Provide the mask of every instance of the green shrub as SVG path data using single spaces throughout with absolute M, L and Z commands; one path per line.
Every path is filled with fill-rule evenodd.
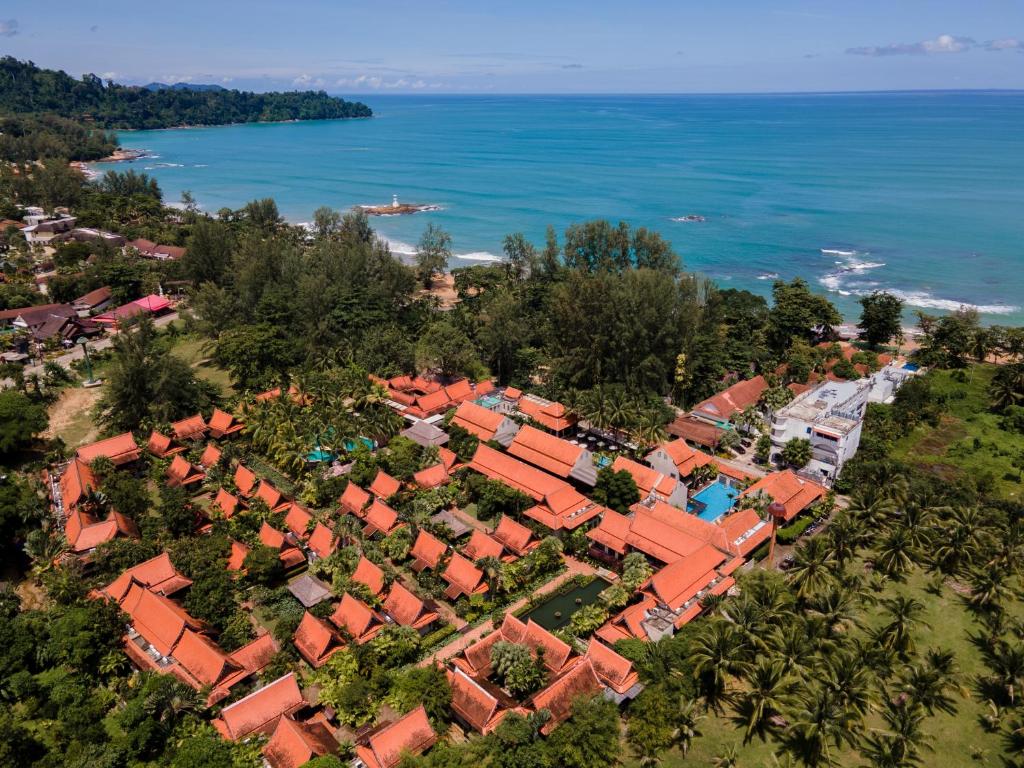
M 792 544 L 803 534 L 813 521 L 810 516 L 804 516 L 792 523 L 779 529 L 777 533 L 777 541 L 781 544 Z

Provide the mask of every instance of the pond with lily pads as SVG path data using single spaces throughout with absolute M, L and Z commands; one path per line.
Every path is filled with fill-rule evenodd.
M 556 630 L 568 625 L 573 615 L 584 606 L 597 602 L 599 594 L 610 586 L 610 582 L 600 578 L 596 578 L 584 586 L 576 586 L 569 591 L 551 596 L 520 617 L 524 622 L 531 619 L 545 629 L 551 631 Z

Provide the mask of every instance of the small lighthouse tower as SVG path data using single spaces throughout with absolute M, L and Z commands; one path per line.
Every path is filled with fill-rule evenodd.
M 398 199 L 397 194 L 394 194 L 391 206 L 393 208 L 397 208 L 399 207 L 399 203 Z

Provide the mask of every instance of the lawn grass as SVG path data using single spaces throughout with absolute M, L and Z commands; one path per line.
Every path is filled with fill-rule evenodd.
M 957 699 L 958 711 L 954 714 L 937 713 L 925 722 L 926 741 L 934 750 L 923 754 L 924 764 L 931 768 L 959 768 L 963 766 L 1002 767 L 1004 748 L 1000 734 L 984 732 L 978 719 L 989 711 L 974 689 L 974 679 L 986 671 L 980 652 L 970 641 L 970 634 L 977 626 L 961 598 L 947 584 L 938 596 L 926 590 L 930 576 L 916 568 L 903 583 L 890 583 L 881 597 L 900 594 L 917 599 L 926 607 L 916 633 L 918 652 L 931 648 L 951 649 L 956 655 L 963 691 Z M 777 748 L 773 742 L 763 743 L 757 740 L 746 746 L 742 744 L 743 732 L 729 720 L 729 707 L 721 716 L 710 714 L 698 725 L 702 735 L 695 741 L 685 759 L 677 750 L 666 754 L 661 764 L 666 768 L 680 768 L 711 765 L 730 745 L 736 747 L 741 768 L 768 768 L 776 765 L 773 756 Z M 864 765 L 863 757 L 851 750 L 843 750 L 835 762 L 843 767 Z M 874 606 L 864 618 L 867 627 L 877 623 L 880 609 Z M 1018 601 L 1007 608 L 1014 616 L 1024 616 L 1024 608 Z M 868 728 L 881 727 L 881 720 L 873 714 L 867 721 Z M 632 768 L 640 765 L 635 759 L 628 758 L 623 762 Z
M 223 397 L 230 397 L 234 392 L 228 372 L 211 361 L 207 346 L 209 341 L 191 335 L 183 335 L 177 339 L 171 351 L 176 356 L 188 363 L 195 372 L 197 377 L 210 383 L 217 387 Z
M 929 374 L 934 392 L 948 396 L 947 410 L 938 426 L 922 425 L 895 443 L 892 453 L 893 458 L 913 464 L 950 480 L 965 476 L 977 478 L 989 475 L 994 479 L 996 492 L 1002 497 L 1015 500 L 1023 498 L 1020 472 L 1012 466 L 1013 458 L 1024 451 L 1024 435 L 1007 432 L 1000 427 L 1001 417 L 989 410 L 988 387 L 999 367 L 989 364 L 971 366 L 966 372 L 966 380 L 962 382 L 954 378 L 956 371 L 938 370 Z

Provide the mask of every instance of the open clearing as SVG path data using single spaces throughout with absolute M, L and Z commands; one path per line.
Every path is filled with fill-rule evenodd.
M 49 425 L 42 437 L 49 439 L 59 436 L 67 446 L 73 448 L 95 440 L 98 435 L 98 429 L 92 417 L 92 412 L 102 393 L 102 387 L 87 388 L 69 388 L 62 390 L 58 399 L 49 409 Z

